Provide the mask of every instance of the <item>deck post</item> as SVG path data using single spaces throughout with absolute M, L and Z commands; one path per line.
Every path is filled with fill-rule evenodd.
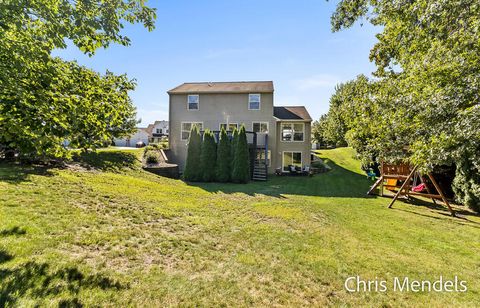
M 266 173 L 264 174 L 268 174 L 268 162 L 267 164 L 268 160 L 268 134 L 265 134 L 265 171 Z
M 253 179 L 254 170 L 254 166 L 256 158 L 257 152 L 257 135 L 254 131 L 253 134 L 253 154 L 251 158 L 250 159 L 250 170 L 251 178 Z

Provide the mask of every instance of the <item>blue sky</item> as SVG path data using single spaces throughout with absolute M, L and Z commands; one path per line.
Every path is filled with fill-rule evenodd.
M 327 111 L 329 98 L 334 91 L 335 84 L 352 79 L 360 73 L 368 74 L 375 69 L 368 59 L 369 51 L 375 42 L 376 29 L 367 24 L 362 27 L 357 24 L 353 28 L 335 33 L 331 32 L 330 17 L 338 1 L 310 0 L 287 1 L 283 0 L 244 0 L 240 1 L 218 0 L 150 0 L 149 5 L 157 8 L 156 30 L 149 32 L 140 25 L 128 25 L 123 32 L 130 37 L 133 45 L 126 47 L 114 45 L 105 50 L 100 50 L 90 59 L 74 47 L 56 51 L 56 55 L 68 60 L 76 60 L 81 64 L 103 73 L 108 69 L 118 74 L 127 73 L 129 77 L 137 79 L 138 87 L 131 95 L 143 127 L 155 120 L 168 120 L 168 96 L 166 91 L 184 82 L 215 81 L 274 80 L 275 89 L 275 105 L 305 105 L 314 119 Z

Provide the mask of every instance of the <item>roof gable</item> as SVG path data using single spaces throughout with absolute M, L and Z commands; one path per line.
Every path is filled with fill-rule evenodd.
M 312 121 L 312 119 L 308 112 L 304 106 L 277 106 L 279 107 L 274 107 L 274 116 L 279 119 L 282 120 L 295 120 Z
M 274 91 L 273 82 L 271 81 L 243 81 L 239 82 L 209 82 L 189 83 L 185 83 L 167 92 L 170 94 L 207 93 L 270 93 Z

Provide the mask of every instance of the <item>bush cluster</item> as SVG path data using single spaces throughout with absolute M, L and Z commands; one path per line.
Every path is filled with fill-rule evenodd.
M 225 129 L 221 130 L 217 141 L 214 133 L 207 129 L 204 133 L 202 137 L 197 127 L 193 126 L 191 131 L 188 145 L 186 165 L 184 172 L 184 179 L 188 181 L 221 182 L 248 183 L 250 177 L 249 152 L 245 129 L 243 126 L 238 130 L 234 130 L 230 139 Z
M 146 151 L 144 154 L 145 161 L 149 164 L 156 164 L 160 162 L 160 153 L 156 150 L 148 150 L 150 151 Z

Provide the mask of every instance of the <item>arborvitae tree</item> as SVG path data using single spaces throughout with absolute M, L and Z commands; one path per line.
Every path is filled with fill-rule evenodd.
M 204 133 L 204 136 L 202 146 L 200 163 L 200 167 L 202 175 L 202 180 L 206 182 L 210 182 L 215 180 L 216 152 L 217 152 L 215 138 L 214 133 L 207 129 Z
M 199 165 L 201 154 L 201 148 L 202 142 L 200 133 L 196 125 L 193 125 L 190 134 L 188 145 L 187 157 L 186 164 L 184 172 L 184 179 L 188 181 L 198 181 L 202 180 L 202 174 L 201 169 Z
M 238 183 L 246 183 L 250 180 L 249 152 L 247 139 L 245 130 L 245 126 L 244 128 L 243 124 L 238 135 L 238 140 L 235 147 L 235 156 L 233 169 L 232 176 L 232 181 Z
M 224 128 L 222 128 L 219 137 L 218 145 L 217 150 L 217 158 L 215 171 L 216 173 L 216 181 L 221 182 L 228 182 L 230 178 L 231 162 L 230 160 L 231 156 L 231 143 L 226 131 Z
M 231 150 L 230 155 L 230 177 L 232 180 L 233 176 L 233 170 L 235 158 L 236 146 L 238 142 L 238 136 L 239 132 L 237 128 L 234 128 L 232 132 L 231 146 L 230 149 Z

